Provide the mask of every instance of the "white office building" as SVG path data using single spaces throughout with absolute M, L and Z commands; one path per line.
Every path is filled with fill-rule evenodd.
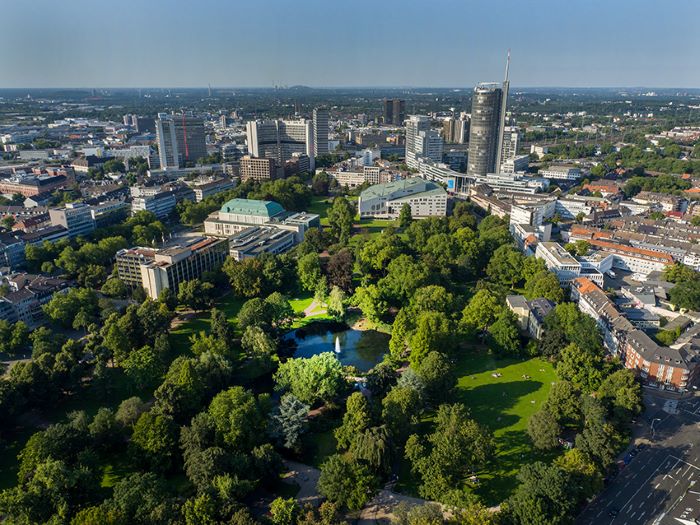
M 442 137 L 436 132 L 431 130 L 431 122 L 430 117 L 423 115 L 410 115 L 406 123 L 406 164 L 411 168 L 418 169 L 418 159 L 421 157 L 426 157 L 436 162 L 441 162 L 442 158 Z
M 581 274 L 581 264 L 557 242 L 542 242 L 537 245 L 535 253 L 536 257 L 543 260 L 547 268 L 554 273 L 562 284 L 567 284 L 577 277 Z
M 359 214 L 361 218 L 367 217 L 392 218 L 398 217 L 404 205 L 409 204 L 413 218 L 447 215 L 447 203 L 448 197 L 446 191 L 438 184 L 416 177 L 377 185 L 368 188 L 361 193 L 358 203 Z
M 96 225 L 89 206 L 83 203 L 68 203 L 62 208 L 49 209 L 49 214 L 52 226 L 61 226 L 67 230 L 70 238 L 88 234 L 95 230 Z
M 310 171 L 315 171 L 314 124 L 312 120 L 259 120 L 246 122 L 246 127 L 248 151 L 252 157 L 274 159 L 278 164 L 283 166 L 285 162 L 292 159 L 294 153 L 304 153 L 310 158 Z
M 504 159 L 502 162 L 502 173 L 510 173 L 523 172 L 527 170 L 529 166 L 529 155 L 522 155 L 520 156 L 516 156 L 509 158 Z
M 131 203 L 131 208 L 132 214 L 142 211 L 150 211 L 160 219 L 165 219 L 172 213 L 176 205 L 176 199 L 174 191 L 160 191 L 156 194 L 134 197 Z

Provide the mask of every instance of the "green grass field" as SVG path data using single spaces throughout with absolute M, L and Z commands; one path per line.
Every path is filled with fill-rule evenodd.
M 355 228 L 353 233 L 362 235 L 363 233 L 372 234 L 376 234 L 388 226 L 396 225 L 396 221 L 383 219 L 360 219 L 356 216 L 355 221 Z M 332 204 L 333 197 L 313 196 L 308 212 L 319 214 L 321 226 L 329 226 L 327 215 L 328 211 Z M 357 197 L 349 196 L 347 200 L 357 201 Z
M 308 210 L 310 213 L 314 213 L 320 215 L 320 220 L 321 226 L 328 226 L 327 212 L 331 205 L 332 197 L 314 196 Z
M 528 359 L 498 358 L 485 352 L 466 352 L 457 363 L 458 385 L 454 396 L 449 402 L 461 402 L 470 410 L 471 416 L 494 433 L 496 445 L 495 457 L 483 471 L 477 473 L 480 480 L 479 487 L 467 487 L 481 497 L 487 505 L 497 505 L 507 498 L 517 486 L 516 475 L 522 465 L 539 460 L 550 461 L 559 452 L 543 453 L 535 450 L 526 434 L 527 422 L 530 416 L 539 409 L 546 398 L 552 383 L 557 380 L 552 364 L 537 358 Z M 399 490 L 411 494 L 416 494 L 417 483 L 410 473 L 410 466 L 406 463 L 401 466 Z M 424 420 L 421 431 L 426 433 L 432 430 L 432 414 Z
M 467 355 L 458 364 L 457 370 L 459 378 L 455 400 L 466 404 L 474 418 L 494 433 L 496 444 L 496 453 L 491 467 L 479 475 L 482 484 L 474 491 L 481 496 L 487 504 L 495 505 L 507 498 L 517 486 L 516 475 L 522 465 L 539 460 L 550 461 L 558 452 L 544 454 L 533 448 L 526 431 L 528 418 L 540 409 L 548 394 L 552 383 L 557 379 L 552 363 L 536 358 L 522 360 L 505 358 L 501 360 L 484 353 Z M 491 374 L 502 374 L 496 378 Z

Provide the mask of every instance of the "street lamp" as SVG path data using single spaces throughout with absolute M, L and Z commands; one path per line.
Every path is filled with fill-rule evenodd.
M 655 435 L 654 423 L 657 421 L 661 421 L 661 419 L 659 418 L 653 418 L 651 424 L 652 439 L 654 439 Z

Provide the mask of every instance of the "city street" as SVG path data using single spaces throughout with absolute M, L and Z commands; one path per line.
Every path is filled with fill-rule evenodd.
M 678 524 L 695 525 L 700 517 L 700 445 L 700 399 L 677 401 L 647 395 L 647 410 L 645 414 L 650 445 L 639 452 L 607 487 L 597 499 L 592 502 L 578 518 L 577 524 L 665 525 Z

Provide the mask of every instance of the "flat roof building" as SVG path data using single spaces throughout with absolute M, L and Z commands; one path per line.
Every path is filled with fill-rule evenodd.
M 119 250 L 116 255 L 116 264 L 119 277 L 127 284 L 131 286 L 142 286 L 150 298 L 157 299 L 165 288 L 171 289 L 177 295 L 180 283 L 200 278 L 204 272 L 211 271 L 222 265 L 228 255 L 228 240 L 215 238 L 196 238 L 183 245 L 178 245 L 160 249 L 136 248 Z
M 287 251 L 296 245 L 296 237 L 293 231 L 283 230 L 269 226 L 253 226 L 245 229 L 229 238 L 229 253 L 231 257 L 238 261 L 259 256 L 264 253 L 278 254 Z
M 283 166 L 286 161 L 292 159 L 293 153 L 304 153 L 310 158 L 310 171 L 315 170 L 314 124 L 312 120 L 258 120 L 246 122 L 246 127 L 248 151 L 252 157 L 274 159 L 279 166 Z
M 438 184 L 416 177 L 372 186 L 364 190 L 360 195 L 358 206 L 360 217 L 382 217 L 387 218 L 398 217 L 403 206 L 407 203 L 411 208 L 412 217 L 447 216 L 447 203 L 448 197 L 446 191 Z
M 260 182 L 267 181 L 277 178 L 277 164 L 274 158 L 258 158 L 247 155 L 240 158 L 239 172 L 242 181 L 252 180 Z
M 69 237 L 72 238 L 82 235 L 87 235 L 95 230 L 96 225 L 89 206 L 83 203 L 67 203 L 64 208 L 59 208 L 49 209 L 49 214 L 52 226 L 61 226 L 67 229 Z
M 562 283 L 568 283 L 581 275 L 581 264 L 557 242 L 540 242 L 537 246 L 535 253 L 536 257 L 542 259 L 549 270 L 553 272 Z

